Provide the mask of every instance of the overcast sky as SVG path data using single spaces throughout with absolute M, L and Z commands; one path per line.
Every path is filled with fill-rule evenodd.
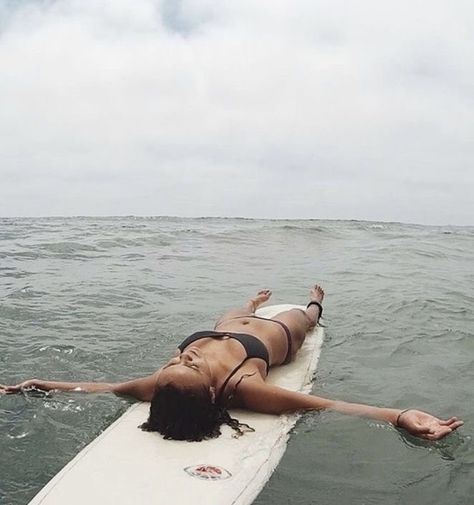
M 474 225 L 474 4 L 467 0 L 440 1 L 254 0 L 55 0 L 0 0 L 0 216 L 89 215 L 152 215 L 362 219 L 440 224 Z

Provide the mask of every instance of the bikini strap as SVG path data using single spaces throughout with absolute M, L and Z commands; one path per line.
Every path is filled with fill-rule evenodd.
M 249 358 L 247 356 L 243 361 L 234 368 L 225 380 L 221 387 L 221 388 L 217 396 L 217 402 L 219 405 L 222 401 L 222 397 L 224 392 L 230 380 L 238 371 L 244 364 Z

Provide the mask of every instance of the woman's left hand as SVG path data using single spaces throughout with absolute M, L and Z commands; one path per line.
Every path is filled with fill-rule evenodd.
M 45 385 L 45 381 L 40 380 L 36 379 L 30 379 L 16 385 L 0 385 L 0 394 L 13 394 L 18 393 L 25 390 L 31 389 L 35 389 L 46 390 Z
M 442 420 L 428 413 L 413 409 L 411 409 L 404 412 L 399 416 L 397 426 L 403 428 L 413 435 L 429 440 L 438 440 L 446 436 L 465 423 L 454 416 L 446 420 Z

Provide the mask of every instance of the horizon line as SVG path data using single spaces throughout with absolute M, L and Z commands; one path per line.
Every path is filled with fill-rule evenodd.
M 20 216 L 0 216 L 0 220 L 9 219 L 73 219 L 82 218 L 97 219 L 120 218 L 149 218 L 153 219 L 158 218 L 198 220 L 211 219 L 259 220 L 262 221 L 324 221 L 347 222 L 357 222 L 406 225 L 423 226 L 437 227 L 441 226 L 460 227 L 472 227 L 474 224 L 466 224 L 462 225 L 449 223 L 439 224 L 431 224 L 416 222 L 391 221 L 367 219 L 345 218 L 319 218 L 297 217 L 286 218 L 256 217 L 232 216 L 203 215 L 199 216 L 188 216 L 165 214 L 107 214 L 101 215 L 73 214 L 71 215 L 44 215 L 34 216 L 30 215 Z

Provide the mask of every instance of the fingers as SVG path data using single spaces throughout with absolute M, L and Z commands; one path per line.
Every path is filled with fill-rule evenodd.
M 449 419 L 444 421 L 440 421 L 440 423 L 439 423 L 442 427 L 446 427 L 453 431 L 460 427 L 464 425 L 464 422 L 456 417 L 453 417 Z
M 458 420 L 454 422 L 449 426 L 451 430 L 455 430 L 460 427 L 464 425 L 464 422 L 460 420 Z
M 30 381 L 26 381 L 22 383 L 16 385 L 10 386 L 4 385 L 0 385 L 0 394 L 13 394 L 25 391 L 40 389 L 41 385 L 36 381 L 32 380 Z
M 0 394 L 12 394 L 16 393 L 20 391 L 20 386 L 18 385 L 12 386 L 0 385 Z
M 440 424 L 443 425 L 449 425 L 453 423 L 458 421 L 458 418 L 456 417 L 451 417 L 450 419 L 446 420 L 440 420 Z
M 420 435 L 420 437 L 429 440 L 433 441 L 438 440 L 445 437 L 447 435 L 451 433 L 452 431 L 449 427 L 445 426 L 443 426 L 436 430 L 432 430 L 428 433 L 427 433 Z
M 428 433 L 418 435 L 422 438 L 433 441 L 442 439 L 464 424 L 464 422 L 459 420 L 455 420 L 449 425 L 442 425 L 437 429 L 433 429 Z

